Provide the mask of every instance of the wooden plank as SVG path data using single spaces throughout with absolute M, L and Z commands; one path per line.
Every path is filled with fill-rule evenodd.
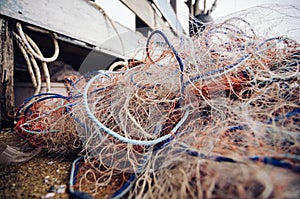
M 112 56 L 120 57 L 124 56 L 123 48 L 120 40 L 121 38 L 125 52 L 130 52 L 134 49 L 138 49 L 141 39 L 144 39 L 143 35 L 128 28 L 118 23 L 111 20 L 92 1 L 82 0 L 37 0 L 29 0 L 23 1 L 13 0 L 1 0 L 0 11 L 1 15 L 9 17 L 49 31 L 57 33 L 59 39 L 67 36 L 67 38 L 73 38 L 69 41 L 74 41 L 75 45 L 79 43 L 84 44 L 90 44 L 87 46 L 93 46 L 95 50 L 108 54 Z M 115 40 L 110 40 L 113 36 Z
M 119 0 L 123 3 L 131 10 L 143 21 L 152 29 L 154 30 L 157 29 L 161 30 L 169 37 L 174 37 L 174 34 L 170 28 L 170 27 L 167 26 L 165 22 L 155 11 L 151 5 L 147 0 Z
M 1 110 L 1 122 L 2 124 L 6 123 L 9 119 L 8 114 L 12 114 L 14 111 L 14 75 L 14 62 L 13 43 L 13 39 L 12 30 L 10 29 L 8 21 L 1 18 L 0 17 L 1 32 L 0 45 L 1 49 L 0 56 L 0 64 L 1 84 L 1 98 L 0 102 Z
M 184 34 L 184 30 L 180 22 L 177 17 L 177 16 L 172 7 L 170 3 L 166 0 L 154 0 L 154 2 L 155 4 L 163 15 L 164 17 L 168 22 L 172 28 L 176 33 L 177 35 L 181 35 Z
M 177 5 L 176 0 L 170 0 L 170 2 L 171 6 L 176 14 L 177 14 Z

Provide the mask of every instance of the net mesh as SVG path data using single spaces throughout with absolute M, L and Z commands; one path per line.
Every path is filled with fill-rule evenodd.
M 74 188 L 88 193 L 97 198 L 118 198 L 122 197 L 137 198 L 292 198 L 299 196 L 299 180 L 300 140 L 299 62 L 300 50 L 298 41 L 300 16 L 298 7 L 273 5 L 253 8 L 220 19 L 201 28 L 191 37 L 182 36 L 170 42 L 162 31 L 153 31 L 148 38 L 142 63 L 135 67 L 125 66 L 117 71 L 97 71 L 76 79 L 69 78 L 70 96 L 65 99 L 51 100 L 52 107 L 59 107 L 45 116 L 39 115 L 39 119 L 47 126 L 40 127 L 49 131 L 59 129 L 59 133 L 34 134 L 21 128 L 22 133 L 41 140 L 42 145 L 50 150 L 66 148 L 72 150 L 78 146 L 73 140 L 82 145 L 84 159 L 78 171 Z M 30 116 L 23 117 L 21 127 L 36 128 L 35 114 L 41 111 L 32 107 Z M 283 173 L 281 167 L 291 169 Z

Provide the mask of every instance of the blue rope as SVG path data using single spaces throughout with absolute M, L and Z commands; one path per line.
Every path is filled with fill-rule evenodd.
M 300 174 L 300 166 L 294 165 L 286 161 L 278 159 L 274 157 L 266 156 L 254 156 L 252 157 L 247 157 L 251 160 L 257 162 L 263 162 L 264 164 L 268 164 L 274 166 L 283 168 L 290 169 L 296 172 L 299 172 Z
M 76 183 L 76 178 L 79 168 L 78 163 L 84 159 L 84 156 L 80 156 L 82 157 L 79 157 L 73 161 L 71 169 L 71 172 L 69 181 L 70 189 L 69 187 L 70 191 L 71 192 L 75 191 L 73 189 L 73 187 Z
M 117 199 L 121 198 L 131 189 L 135 182 L 137 178 L 136 174 L 132 174 L 118 191 L 117 191 L 109 198 L 113 199 Z
M 20 111 L 21 109 L 22 110 L 24 106 L 28 104 L 32 99 L 43 96 L 53 96 L 53 98 L 57 97 L 58 98 L 63 98 L 68 99 L 68 97 L 55 93 L 39 93 L 41 94 L 37 94 L 30 97 L 26 98 L 23 102 L 19 107 L 19 109 L 18 107 L 19 111 L 16 113 L 16 117 L 17 117 L 20 115 Z
M 91 111 L 89 107 L 88 100 L 88 91 L 92 83 L 102 74 L 98 74 L 92 78 L 88 82 L 84 90 L 83 95 L 83 105 L 88 116 L 95 125 L 100 129 L 101 129 L 108 134 L 121 141 L 127 143 L 137 145 L 154 145 L 162 142 L 166 140 L 172 136 L 171 134 L 168 134 L 153 140 L 136 140 L 127 138 L 115 132 L 109 128 L 99 121 Z M 182 124 L 187 118 L 189 114 L 188 110 L 185 114 L 172 131 L 172 132 L 176 132 L 177 130 L 177 126 L 178 124 L 182 125 Z M 100 133 L 99 136 L 101 136 Z
M 84 160 L 84 156 L 81 156 L 74 160 L 71 167 L 71 172 L 69 180 L 69 189 L 71 196 L 75 197 L 74 198 L 78 197 L 86 199 L 91 198 L 92 198 L 90 195 L 84 192 L 82 192 L 74 191 L 73 187 L 76 183 L 77 180 L 76 177 L 78 173 L 79 167 L 79 162 L 83 161 Z M 118 199 L 124 196 L 132 187 L 137 178 L 136 174 L 132 174 L 122 186 L 122 187 L 113 194 L 110 198 L 113 199 Z
M 44 101 L 48 99 L 63 99 L 68 100 L 69 98 L 65 96 L 59 95 L 55 95 L 57 96 L 50 96 L 38 99 L 34 101 L 29 105 L 28 105 L 24 111 L 24 115 L 27 115 L 27 113 L 32 106 L 37 103 Z
M 73 187 L 76 183 L 76 178 L 79 168 L 79 162 L 84 160 L 84 156 L 81 156 L 74 160 L 71 167 L 71 172 L 69 182 L 69 184 L 70 198 L 83 199 L 93 199 L 93 197 L 89 195 L 90 194 L 84 192 L 74 191 Z
M 123 197 L 129 190 L 132 187 L 136 180 L 138 176 L 136 174 L 132 174 L 126 183 L 110 198 L 113 199 L 117 199 Z M 174 138 L 173 136 L 159 144 L 154 146 L 153 152 L 160 150 L 167 146 Z M 173 131 L 176 136 L 178 130 L 182 124 L 181 122 L 178 122 L 176 126 L 173 128 L 172 133 Z M 140 167 L 143 168 L 146 163 L 148 157 L 145 157 L 145 159 L 144 164 Z M 183 121 L 182 119 L 181 121 Z
M 283 168 L 290 169 L 296 172 L 300 172 L 300 166 L 294 165 L 286 161 L 278 159 L 278 158 L 267 156 L 254 156 L 250 157 L 247 157 L 247 159 L 257 162 L 261 162 L 265 164 L 268 164 L 274 166 Z M 240 161 L 237 161 L 231 158 L 223 156 L 208 156 L 204 154 L 194 150 L 186 149 L 186 153 L 189 155 L 196 157 L 201 157 L 199 158 L 207 159 L 219 162 L 224 162 L 237 163 Z
M 174 54 L 179 66 L 181 74 L 180 76 L 181 90 L 181 98 L 185 97 L 184 96 L 183 76 L 184 66 L 183 62 L 181 58 L 178 53 L 170 42 L 167 37 L 162 31 L 158 30 L 154 30 L 149 36 L 147 40 L 146 47 L 146 52 L 147 56 L 150 60 L 150 61 L 154 63 L 154 62 L 151 58 L 149 51 L 149 46 L 151 38 L 156 34 L 157 34 L 161 35 L 164 40 L 170 49 L 172 50 L 173 54 Z
M 146 46 L 146 50 L 147 56 L 154 64 L 154 62 L 151 58 L 149 52 L 149 46 L 151 38 L 156 34 L 157 34 L 161 35 L 169 47 L 172 51 L 176 58 L 180 67 L 180 71 L 182 72 L 184 71 L 184 67 L 183 62 L 181 58 L 178 53 L 170 42 L 167 37 L 162 31 L 158 30 L 154 30 L 149 36 L 147 40 Z
M 229 65 L 222 68 L 216 69 L 217 70 L 212 70 L 206 73 L 202 74 L 200 74 L 190 79 L 182 85 L 185 87 L 186 87 L 190 84 L 201 79 L 205 79 L 212 78 L 211 76 L 213 76 L 219 73 L 224 72 L 226 71 L 224 70 L 230 70 L 238 67 L 242 63 L 251 57 L 251 55 L 249 54 L 247 54 L 242 57 L 243 58 L 238 59 L 235 63 Z
M 225 72 L 225 70 L 230 70 L 236 68 L 241 65 L 241 64 L 252 56 L 251 54 L 245 54 L 244 56 L 239 59 L 234 63 L 226 66 L 225 67 L 210 71 L 206 73 L 202 74 L 200 74 L 190 79 L 182 85 L 185 87 L 192 83 L 201 79 L 207 79 L 212 77 L 210 76 L 213 76 L 219 73 Z M 275 37 L 273 38 L 269 38 L 257 45 L 257 46 L 255 49 L 254 53 L 260 50 L 259 49 L 259 48 L 269 41 L 278 40 L 279 42 L 282 41 L 288 40 L 288 38 L 279 37 Z
M 277 40 L 280 42 L 280 41 L 284 41 L 289 39 L 288 38 L 278 37 L 271 37 L 273 38 L 269 38 L 265 40 L 261 43 L 255 48 L 255 51 L 258 51 L 260 47 L 261 47 L 265 44 L 270 41 Z M 270 48 L 269 46 L 268 48 Z

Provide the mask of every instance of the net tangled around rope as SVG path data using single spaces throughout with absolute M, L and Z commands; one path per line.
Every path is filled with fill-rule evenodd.
M 143 63 L 135 67 L 126 66 L 118 71 L 98 71 L 71 82 L 70 95 L 65 100 L 66 104 L 54 105 L 60 108 L 69 108 L 59 117 L 77 121 L 71 125 L 73 132 L 64 130 L 63 126 L 59 126 L 62 133 L 79 137 L 81 141 L 84 157 L 74 162 L 73 173 L 70 182 L 72 191 L 77 190 L 88 193 L 96 198 L 203 198 L 293 198 L 299 196 L 299 191 L 300 153 L 300 88 L 300 46 L 294 27 L 289 30 L 286 21 L 300 23 L 299 9 L 289 6 L 273 6 L 272 9 L 261 7 L 237 13 L 206 25 L 204 29 L 193 37 L 180 37 L 178 41 L 171 41 L 159 30 L 153 31 L 148 38 Z M 20 127 L 33 127 L 28 123 L 35 122 L 33 114 L 25 119 Z M 40 139 L 55 143 L 49 133 L 48 137 L 37 135 Z M 262 19 L 266 20 L 271 26 L 259 23 Z M 282 168 L 288 169 L 286 173 L 282 174 Z M 47 122 L 49 131 L 53 126 Z M 50 113 L 54 115 L 58 109 Z M 279 29 L 280 25 L 286 29 Z M 28 131 L 21 129 L 23 133 Z

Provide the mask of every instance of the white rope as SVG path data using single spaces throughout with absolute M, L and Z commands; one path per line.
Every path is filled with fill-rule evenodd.
M 124 66 L 123 67 L 127 65 L 128 64 L 124 61 L 116 61 L 118 62 L 114 62 L 113 65 L 112 63 L 108 70 L 111 71 L 115 71 L 113 70 L 120 66 Z
M 27 39 L 29 37 L 26 37 L 24 31 L 23 33 L 22 27 L 20 23 L 17 23 L 17 27 L 20 37 L 21 35 L 22 40 L 24 43 L 26 47 L 30 54 L 34 55 L 33 56 L 41 61 L 46 62 L 52 62 L 56 60 L 59 54 L 59 48 L 57 40 L 56 41 L 55 36 L 53 33 L 54 50 L 55 50 L 53 56 L 49 58 L 47 58 L 43 57 L 43 55 L 37 52 L 33 49 L 32 48 Z
M 58 43 L 55 37 L 55 35 L 52 35 L 54 46 L 54 51 L 55 49 L 53 56 L 49 58 L 45 58 L 37 45 L 29 36 L 24 33 L 22 27 L 20 23 L 17 23 L 17 29 L 19 34 L 18 36 L 15 32 L 14 35 L 17 40 L 24 57 L 27 63 L 29 72 L 33 85 L 36 89 L 34 94 L 38 94 L 40 92 L 41 88 L 41 76 L 39 68 L 35 59 L 39 59 L 42 63 L 42 68 L 46 83 L 46 92 L 50 92 L 51 90 L 51 83 L 50 76 L 47 64 L 47 62 L 52 62 L 56 60 L 58 56 L 59 52 L 59 48 Z M 28 55 L 24 55 L 27 53 L 30 54 L 30 59 L 35 70 L 35 72 L 36 78 L 34 75 L 31 64 L 28 60 Z
M 42 61 L 42 67 L 46 83 L 46 91 L 49 92 L 51 91 L 51 83 L 50 76 L 47 64 L 46 62 Z M 27 38 L 29 42 L 37 53 L 42 56 L 42 53 L 36 43 L 27 35 L 26 34 L 26 38 Z
M 22 41 L 21 37 L 15 33 L 13 33 L 17 41 L 19 47 L 22 53 L 27 64 L 28 69 L 30 77 L 31 77 L 32 82 L 34 89 L 35 87 L 34 95 L 40 93 L 41 87 L 41 75 L 40 70 L 38 66 L 36 61 L 33 56 L 29 54 L 30 55 L 30 59 L 27 52 L 25 49 L 24 44 Z M 34 68 L 34 72 L 32 68 L 32 66 Z

